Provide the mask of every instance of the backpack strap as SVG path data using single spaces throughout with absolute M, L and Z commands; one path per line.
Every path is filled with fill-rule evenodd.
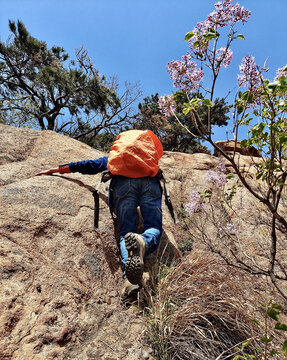
M 106 170 L 101 173 L 101 178 L 96 188 L 94 188 L 91 191 L 94 198 L 94 229 L 96 229 L 98 228 L 99 218 L 99 199 L 100 187 L 102 182 L 104 183 L 110 180 L 113 176 L 113 174 L 108 170 Z
M 164 190 L 165 203 L 168 208 L 169 211 L 172 218 L 174 222 L 174 224 L 177 224 L 177 218 L 175 213 L 174 212 L 173 207 L 169 193 L 166 180 L 163 172 L 160 168 L 157 174 L 157 175 L 160 180 L 163 180 Z

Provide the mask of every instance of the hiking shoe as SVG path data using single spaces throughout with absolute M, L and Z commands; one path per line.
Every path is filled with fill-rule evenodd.
M 126 275 L 131 284 L 141 284 L 144 265 L 145 244 L 144 240 L 141 235 L 134 233 L 127 233 L 125 236 L 125 245 L 128 252 L 128 258 L 125 267 Z
M 126 303 L 127 302 L 131 302 L 137 300 L 138 293 L 140 290 L 140 286 L 137 284 L 131 284 L 127 278 L 124 281 L 124 285 L 122 290 L 121 297 L 122 302 Z

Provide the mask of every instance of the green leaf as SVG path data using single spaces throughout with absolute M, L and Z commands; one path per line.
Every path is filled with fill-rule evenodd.
M 260 321 L 256 319 L 250 319 L 250 321 L 251 321 L 257 325 L 260 326 Z
M 285 133 L 279 135 L 279 140 L 281 144 L 285 144 L 287 141 L 287 134 Z
M 184 40 L 187 41 L 189 41 L 194 35 L 195 34 L 191 31 L 189 32 L 185 35 L 185 36 Z
M 280 353 L 278 351 L 272 350 L 271 352 L 270 350 L 270 355 L 273 356 L 273 355 L 277 355 Z
M 207 106 L 212 107 L 213 105 L 211 101 L 212 100 L 206 99 L 205 98 L 202 102 L 202 104 Z
M 251 340 L 248 340 L 242 343 L 242 347 L 244 348 L 250 344 L 251 342 Z
M 210 31 L 205 34 L 203 36 L 205 40 L 210 41 L 215 38 L 218 38 L 219 37 L 219 33 L 216 32 L 216 33 L 213 31 L 214 32 Z
M 287 339 L 283 344 L 283 352 L 285 356 L 287 353 Z
M 268 86 L 268 88 L 272 90 L 276 89 L 279 84 L 277 81 L 276 82 L 270 83 Z
M 245 39 L 244 35 L 240 34 L 237 36 L 237 38 L 245 40 Z
M 271 318 L 277 321 L 278 321 L 278 311 L 272 307 L 269 307 L 266 312 L 267 315 Z
M 245 139 L 240 142 L 240 147 L 243 148 L 247 147 L 248 141 L 249 140 Z
M 191 109 L 190 106 L 187 106 L 183 108 L 183 114 L 186 115 L 190 112 Z
M 279 311 L 283 311 L 284 310 L 282 306 L 278 304 L 272 304 L 272 306 L 270 306 L 274 309 L 277 309 Z
M 199 104 L 200 100 L 199 98 L 194 98 L 190 100 L 189 103 L 189 104 L 193 106 L 197 106 Z
M 274 338 L 270 337 L 263 336 L 261 339 L 262 342 L 266 344 L 270 343 L 270 341 L 271 343 L 273 339 Z
M 279 322 L 277 324 L 276 322 L 275 329 L 278 330 L 287 331 L 287 325 Z
M 243 112 L 244 108 L 245 107 L 241 104 L 238 104 L 237 107 L 237 111 L 239 115 Z

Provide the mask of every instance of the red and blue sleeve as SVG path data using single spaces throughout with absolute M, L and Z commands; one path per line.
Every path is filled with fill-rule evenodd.
M 104 157 L 102 157 L 95 160 L 87 160 L 76 162 L 72 162 L 68 164 L 63 165 L 59 166 L 63 168 L 67 166 L 72 173 L 78 172 L 84 174 L 96 174 L 108 169 L 107 168 L 108 156 Z

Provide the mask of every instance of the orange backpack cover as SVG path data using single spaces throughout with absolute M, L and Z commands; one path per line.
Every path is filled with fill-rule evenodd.
M 117 175 L 134 178 L 147 177 L 155 177 L 159 169 L 158 161 L 162 157 L 163 153 L 162 144 L 154 133 L 149 130 L 129 130 L 118 135 L 118 136 L 112 146 L 109 154 L 107 167 L 112 174 Z

